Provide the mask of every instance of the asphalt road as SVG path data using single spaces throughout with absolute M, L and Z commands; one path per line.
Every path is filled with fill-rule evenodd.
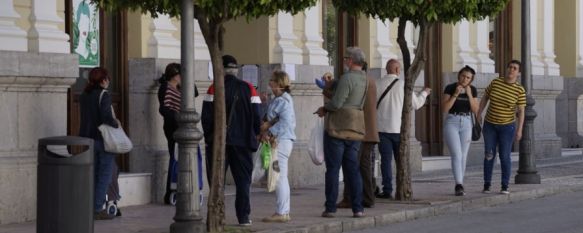
M 394 224 L 383 227 L 364 230 L 353 232 L 357 233 L 405 233 L 409 232 L 416 233 L 479 233 L 483 232 L 493 233 L 519 233 L 523 232 L 534 233 L 583 233 L 583 191 L 561 194 L 534 200 L 530 200 L 458 214 L 446 215 Z

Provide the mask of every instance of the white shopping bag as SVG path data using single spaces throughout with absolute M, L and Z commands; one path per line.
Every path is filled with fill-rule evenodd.
M 324 147 L 323 143 L 324 133 L 324 125 L 323 118 L 318 117 L 315 125 L 311 132 L 309 144 L 308 142 L 308 152 L 312 160 L 315 165 L 321 165 L 324 161 Z

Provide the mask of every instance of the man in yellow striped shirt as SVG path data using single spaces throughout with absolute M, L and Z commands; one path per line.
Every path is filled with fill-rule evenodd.
M 508 184 L 511 172 L 511 160 L 510 155 L 513 141 L 521 139 L 525 113 L 526 99 L 526 94 L 525 90 L 517 81 L 520 72 L 521 62 L 513 59 L 507 66 L 506 77 L 501 77 L 493 80 L 486 89 L 484 95 L 481 100 L 478 115 L 481 120 L 481 114 L 485 107 L 489 103 L 483 126 L 483 132 L 485 149 L 484 170 L 484 193 L 490 193 L 491 181 L 495 155 L 497 147 L 501 166 L 502 173 L 500 194 L 509 194 Z

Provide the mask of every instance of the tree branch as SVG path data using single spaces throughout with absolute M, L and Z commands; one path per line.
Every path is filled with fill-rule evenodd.
M 399 18 L 398 27 L 398 32 L 397 43 L 398 43 L 403 56 L 404 75 L 407 76 L 411 62 L 410 55 L 410 51 L 409 51 L 407 42 L 405 38 L 405 31 L 407 23 L 407 20 L 404 18 Z

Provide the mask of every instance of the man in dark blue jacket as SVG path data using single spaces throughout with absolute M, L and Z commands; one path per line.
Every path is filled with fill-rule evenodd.
M 261 101 L 254 87 L 249 83 L 237 78 L 238 68 L 237 62 L 235 58 L 229 55 L 222 56 L 225 73 L 224 83 L 225 91 L 225 104 L 227 124 L 226 145 L 226 164 L 225 169 L 230 166 L 232 175 L 235 181 L 236 187 L 236 198 L 235 205 L 237 218 L 240 225 L 247 226 L 251 224 L 249 217 L 250 211 L 250 189 L 253 166 L 252 153 L 257 150 L 258 146 L 257 136 L 259 132 L 260 123 L 259 108 Z M 208 90 L 203 103 L 201 120 L 206 144 L 207 177 L 209 184 L 211 184 L 213 156 L 212 149 L 214 130 L 214 87 L 212 84 Z

